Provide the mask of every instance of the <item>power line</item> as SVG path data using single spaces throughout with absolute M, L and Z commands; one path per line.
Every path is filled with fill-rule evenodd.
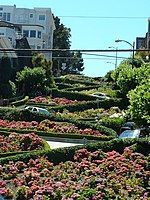
M 24 52 L 26 51 L 31 52 L 29 51 L 34 52 L 68 52 L 66 51 L 70 52 L 68 51 L 73 52 L 78 52 L 82 53 L 87 52 L 117 52 L 115 51 L 120 52 L 126 52 L 141 51 L 150 51 L 150 49 L 133 49 L 135 50 L 131 49 L 116 49 L 118 50 L 112 49 L 8 49 L 0 48 L 0 51 L 3 52 L 17 52 L 21 51 L 19 52 L 24 51 Z
M 126 16 L 59 16 L 57 17 L 66 18 L 81 18 L 85 19 L 83 18 L 88 19 L 147 19 L 150 17 L 147 17 L 143 16 L 145 17 L 133 16 L 134 17 Z
M 89 59 L 94 60 L 115 60 L 115 56 L 114 58 L 105 58 L 91 57 L 84 57 L 80 58 L 66 57 L 52 57 L 52 59 L 56 59 L 59 60 L 63 59 L 70 60 L 74 60 L 78 59 L 76 60 L 84 59 L 84 60 L 88 59 L 91 60 Z M 17 58 L 33 58 L 33 56 L 17 56 Z M 122 60 L 124 58 L 120 59 L 122 58 L 118 58 L 118 60 Z
M 116 58 L 116 56 L 109 55 L 99 54 L 95 54 L 85 53 L 81 53 L 84 55 L 91 55 L 98 56 L 111 57 Z M 124 59 L 128 57 L 121 57 L 117 56 L 117 58 L 119 58 Z M 115 52 L 116 52 L 116 51 L 115 50 Z

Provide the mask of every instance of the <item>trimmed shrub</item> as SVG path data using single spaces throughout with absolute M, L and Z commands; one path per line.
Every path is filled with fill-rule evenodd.
M 78 139 L 82 139 L 84 138 L 88 140 L 103 141 L 108 141 L 115 138 L 113 137 L 115 136 L 99 136 L 89 135 L 73 134 L 69 133 L 71 134 L 60 133 L 62 132 L 58 133 L 57 131 L 57 133 L 48 131 L 49 132 L 43 131 L 39 131 L 35 130 L 33 131 L 32 129 L 32 132 L 33 132 L 39 136 L 44 137 L 52 137 L 61 138 Z M 4 133 L 5 135 L 9 135 L 9 133 L 13 131 L 17 133 L 24 134 L 30 133 L 31 131 L 31 130 L 23 129 L 16 129 L 12 128 L 14 129 L 6 128 L 0 128 L 0 133 Z
M 10 105 L 14 106 L 18 106 L 23 105 L 30 99 L 28 98 L 30 97 L 26 96 L 24 98 L 10 103 Z
M 119 118 L 121 117 L 115 118 L 104 117 L 96 123 L 98 123 L 98 124 L 112 129 L 118 133 L 119 133 L 121 127 L 125 122 L 126 120 L 123 118 Z
M 105 152 L 111 151 L 114 150 L 119 152 L 122 153 L 125 147 L 133 146 L 131 147 L 136 151 L 145 155 L 149 155 L 150 151 L 150 145 L 149 138 L 143 138 L 141 139 L 130 139 L 124 140 L 120 139 L 116 139 L 109 141 L 101 142 L 79 146 L 70 147 L 54 149 L 47 152 L 48 153 L 42 152 L 34 153 L 36 152 L 24 153 L 19 155 L 11 156 L 11 161 L 18 161 L 18 160 L 26 162 L 27 161 L 32 158 L 36 158 L 39 156 L 43 156 L 43 155 L 47 156 L 49 160 L 55 164 L 57 164 L 61 162 L 64 162 L 69 160 L 73 160 L 74 155 L 76 151 L 82 148 L 86 148 L 89 151 L 93 152 L 100 149 Z M 7 158 L 0 158 L 0 164 L 7 163 L 10 161 L 10 157 L 5 157 Z
M 76 79 L 78 80 L 72 79 L 70 79 L 66 77 L 56 77 L 58 78 L 54 78 L 55 82 L 57 83 L 61 83 L 76 84 L 80 84 L 78 83 L 83 84 L 88 86 L 89 85 L 97 85 L 97 83 L 90 81 L 82 80 Z
M 86 94 L 75 92 L 64 91 L 56 89 L 53 89 L 52 92 L 52 96 L 53 98 L 60 97 L 64 97 L 68 99 L 74 100 L 78 100 L 80 101 L 85 100 L 89 101 L 93 100 L 97 100 L 95 99 L 97 98 Z
M 80 102 L 78 104 L 68 105 L 56 106 L 49 108 L 49 110 L 53 109 L 52 110 L 57 112 L 60 111 L 58 112 L 63 112 L 63 110 L 68 110 L 69 112 L 82 111 L 93 108 L 94 109 L 100 108 L 109 109 L 110 107 L 117 106 L 122 108 L 121 101 L 120 99 L 108 99 L 104 100 L 98 100 L 94 101 Z M 48 106 L 47 107 L 48 109 Z
M 77 87 L 67 88 L 64 90 L 71 91 L 79 91 L 88 90 L 95 89 L 100 87 L 100 85 L 94 85 L 96 86 L 91 86 L 81 87 Z

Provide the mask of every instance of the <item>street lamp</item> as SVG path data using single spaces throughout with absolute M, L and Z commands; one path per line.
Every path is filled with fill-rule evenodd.
M 134 53 L 135 43 L 134 41 L 132 45 L 130 42 L 129 42 L 125 40 L 123 40 L 117 39 L 119 40 L 115 40 L 115 42 L 124 42 L 130 45 L 132 48 L 133 49 L 132 60 L 134 60 Z
M 115 68 L 117 68 L 117 52 L 118 48 L 116 46 L 116 48 L 112 46 L 111 46 L 107 48 L 112 48 L 116 50 L 116 59 L 115 64 Z

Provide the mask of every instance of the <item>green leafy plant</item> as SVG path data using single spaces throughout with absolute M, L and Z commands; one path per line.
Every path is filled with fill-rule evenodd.
M 148 125 L 150 122 L 150 78 L 145 84 L 138 86 L 133 90 L 130 91 L 128 95 L 130 104 L 128 108 L 128 115 L 139 124 L 142 125 Z

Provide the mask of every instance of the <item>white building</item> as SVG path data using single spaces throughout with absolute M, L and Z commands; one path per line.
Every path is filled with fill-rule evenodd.
M 5 36 L 10 38 L 17 37 L 15 38 L 26 36 L 31 49 L 52 49 L 53 47 L 53 32 L 55 29 L 54 21 L 53 18 L 52 13 L 50 8 L 36 8 L 32 9 L 24 8 L 17 8 L 16 5 L 12 6 L 2 5 L 0 5 L 0 20 L 3 21 L 14 24 L 14 25 L 19 27 L 19 29 L 14 28 L 15 30 L 15 34 L 12 31 L 12 35 L 14 35 L 10 37 L 10 34 L 9 34 L 5 32 Z M 50 52 L 45 54 L 47 55 L 45 56 L 49 59 L 53 58 L 52 57 L 52 53 Z M 0 25 L 0 33 L 3 34 L 2 28 Z

